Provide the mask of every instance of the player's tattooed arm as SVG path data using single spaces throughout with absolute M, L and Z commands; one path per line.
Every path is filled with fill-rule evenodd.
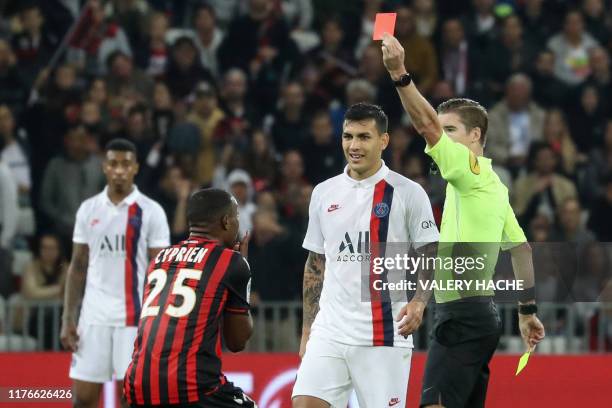
M 303 285 L 303 328 L 309 330 L 319 310 L 319 301 L 323 286 L 325 263 L 325 255 L 310 251 L 305 265 Z

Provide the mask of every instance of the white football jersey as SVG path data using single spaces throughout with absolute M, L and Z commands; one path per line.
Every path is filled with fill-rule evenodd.
M 73 242 L 89 246 L 89 260 L 84 297 L 79 321 L 87 324 L 113 326 L 137 326 L 140 316 L 146 270 L 149 261 L 148 248 L 163 248 L 169 246 L 169 229 L 166 214 L 159 204 L 143 194 L 134 185 L 134 189 L 119 205 L 114 205 L 107 195 L 108 186 L 100 193 L 84 201 L 77 212 L 73 238 Z
M 395 319 L 401 308 L 407 302 L 383 302 L 384 291 L 370 301 L 363 301 L 361 281 L 363 262 L 369 274 L 371 266 L 369 260 L 361 259 L 378 243 L 410 243 L 415 249 L 427 243 L 439 241 L 439 235 L 428 196 L 420 185 L 389 169 L 383 162 L 382 167 L 372 177 L 358 181 L 348 176 L 346 167 L 344 173 L 318 184 L 313 191 L 310 204 L 308 229 L 303 244 L 304 249 L 325 255 L 326 259 L 323 287 L 319 303 L 320 309 L 311 328 L 311 335 L 351 345 L 366 346 L 391 346 L 412 347 L 412 337 L 404 338 L 396 334 L 398 325 Z

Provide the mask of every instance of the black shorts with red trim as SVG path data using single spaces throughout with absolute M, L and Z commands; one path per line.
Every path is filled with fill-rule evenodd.
M 241 388 L 235 386 L 230 381 L 221 386 L 217 392 L 203 397 L 198 402 L 186 404 L 173 404 L 151 405 L 139 405 L 133 404 L 129 407 L 136 408 L 239 408 L 258 408 L 254 401 L 243 392 Z
M 497 347 L 501 333 L 501 321 L 494 303 L 490 297 L 470 298 L 442 304 L 436 304 L 435 322 L 431 335 L 432 339 L 426 362 L 420 407 L 440 404 L 447 408 L 484 408 L 489 377 L 489 363 Z

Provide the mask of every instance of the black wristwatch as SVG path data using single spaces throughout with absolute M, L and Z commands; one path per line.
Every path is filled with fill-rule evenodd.
M 405 87 L 409 85 L 412 81 L 412 77 L 410 73 L 405 73 L 397 80 L 392 82 L 396 88 L 397 87 Z
M 518 312 L 519 314 L 526 315 L 531 315 L 537 313 L 537 309 L 538 309 L 536 304 L 522 304 L 524 305 L 519 305 Z

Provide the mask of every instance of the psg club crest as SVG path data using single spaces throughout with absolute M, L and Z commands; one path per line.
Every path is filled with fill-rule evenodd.
M 373 210 L 376 217 L 381 218 L 382 218 L 388 215 L 389 213 L 390 208 L 389 207 L 386 203 L 382 202 L 377 204 L 376 205 Z

